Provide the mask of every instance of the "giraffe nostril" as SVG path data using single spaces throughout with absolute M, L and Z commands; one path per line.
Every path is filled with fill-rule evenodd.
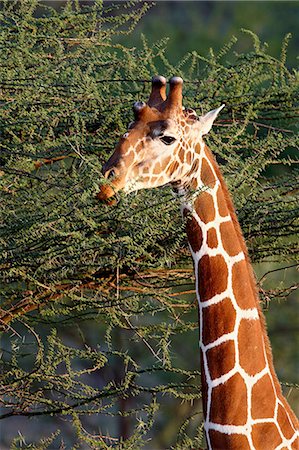
M 108 174 L 107 176 L 107 180 L 108 179 L 114 178 L 116 174 L 115 175 L 115 170 L 113 169 L 111 169 Z

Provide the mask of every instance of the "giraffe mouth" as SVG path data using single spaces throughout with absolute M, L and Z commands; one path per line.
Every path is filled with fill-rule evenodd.
M 97 199 L 104 203 L 109 204 L 107 205 L 112 205 L 117 203 L 116 195 L 118 191 L 122 188 L 117 180 L 114 180 L 114 182 L 108 184 L 104 184 L 99 187 L 99 191 L 96 195 Z
M 96 195 L 97 199 L 104 203 L 108 205 L 113 205 L 117 203 L 116 197 L 115 197 L 117 190 L 108 185 L 101 185 L 99 191 Z

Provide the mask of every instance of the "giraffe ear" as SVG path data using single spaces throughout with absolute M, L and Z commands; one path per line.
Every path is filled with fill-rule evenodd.
M 208 133 L 211 130 L 213 123 L 215 120 L 220 111 L 226 106 L 224 104 L 219 107 L 219 108 L 212 110 L 203 116 L 200 117 L 200 130 L 202 133 L 202 135 L 204 135 Z

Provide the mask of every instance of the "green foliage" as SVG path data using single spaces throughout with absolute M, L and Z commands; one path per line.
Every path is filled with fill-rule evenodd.
M 298 39 L 297 6 L 294 1 L 260 2 L 245 2 L 241 0 L 236 0 L 232 2 L 202 1 L 198 2 L 174 1 L 168 2 L 158 1 L 130 35 L 118 37 L 116 42 L 140 48 L 140 32 L 142 32 L 154 42 L 168 38 L 167 54 L 169 59 L 175 64 L 184 57 L 187 52 L 194 50 L 201 54 L 206 54 L 208 49 L 212 47 L 218 55 L 223 43 L 228 41 L 242 29 L 249 29 L 258 35 L 263 46 L 268 46 L 272 55 L 278 58 L 281 53 L 281 43 L 285 36 L 290 32 L 293 36 L 288 45 L 287 66 L 292 67 L 298 55 Z M 252 47 L 252 37 L 239 39 L 235 46 L 239 51 L 246 52 Z M 164 69 L 163 64 L 159 68 Z
M 297 172 L 293 168 L 295 151 L 298 147 L 298 75 L 285 66 L 287 37 L 283 45 L 280 60 L 271 57 L 252 32 L 253 47 L 250 52 L 237 54 L 235 37 L 218 52 L 203 56 L 193 51 L 174 66 L 168 61 L 166 41 L 150 44 L 143 36 L 143 48 L 138 50 L 115 43 L 119 35 L 129 32 L 150 6 L 146 3 L 131 2 L 113 7 L 99 1 L 82 8 L 78 2 L 69 2 L 59 13 L 45 6 L 42 17 L 36 17 L 37 1 L 3 2 L 1 13 L 0 119 L 1 257 L 0 261 L 3 319 L 7 323 L 2 336 L 3 366 L 1 385 L 4 410 L 0 419 L 13 421 L 15 417 L 35 418 L 38 424 L 47 423 L 47 432 L 42 435 L 28 431 L 6 437 L 12 449 L 100 448 L 137 449 L 154 442 L 154 448 L 197 449 L 202 442 L 199 369 L 195 302 L 185 293 L 192 291 L 192 267 L 177 201 L 168 188 L 119 197 L 118 205 L 109 207 L 98 203 L 95 196 L 101 181 L 101 167 L 131 120 L 131 104 L 137 99 L 147 99 L 150 77 L 162 66 L 164 76 L 181 75 L 185 80 L 185 105 L 204 112 L 225 102 L 226 108 L 207 141 L 219 160 L 233 196 L 253 261 L 272 260 L 291 263 L 297 255 L 295 234 L 298 230 Z M 177 407 L 175 422 L 177 436 L 155 431 L 156 427 L 167 430 L 163 409 L 172 408 Z M 263 294 L 275 298 L 290 293 L 282 288 Z M 183 341 L 192 343 L 182 350 Z

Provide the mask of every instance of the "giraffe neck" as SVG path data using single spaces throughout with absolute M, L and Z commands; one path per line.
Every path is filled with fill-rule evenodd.
M 203 404 L 207 442 L 210 449 L 231 449 L 235 448 L 250 449 L 264 448 L 263 434 L 267 431 L 269 442 L 273 441 L 273 448 L 284 448 L 279 445 L 284 444 L 286 448 L 297 448 L 293 444 L 299 446 L 299 439 L 295 429 L 299 427 L 294 416 L 282 394 L 273 366 L 271 352 L 262 314 L 260 310 L 255 280 L 240 227 L 227 189 L 218 167 L 206 146 L 199 154 L 198 167 L 189 184 L 198 187 L 200 191 L 190 204 L 187 200 L 183 205 L 183 212 L 186 217 L 187 234 L 194 262 L 197 295 L 199 304 L 199 321 Z

